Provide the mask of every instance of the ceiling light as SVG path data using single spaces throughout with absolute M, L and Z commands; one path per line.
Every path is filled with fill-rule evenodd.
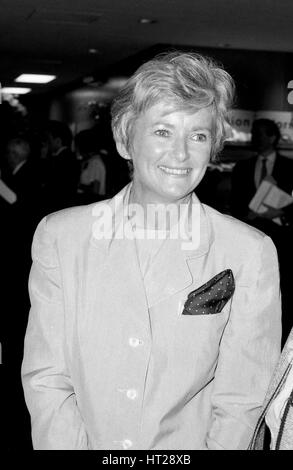
M 149 18 L 140 18 L 139 21 L 139 23 L 144 24 L 153 24 L 157 22 L 157 20 Z
M 86 76 L 88 77 L 84 77 L 82 81 L 87 84 L 94 82 L 94 77 L 92 76 Z
M 15 82 L 24 83 L 32 83 L 45 84 L 50 82 L 56 78 L 56 76 L 55 75 L 35 74 L 20 74 L 15 80 Z
M 115 90 L 119 90 L 121 88 L 125 85 L 128 79 L 127 77 L 113 77 L 109 79 L 105 85 L 107 88 Z
M 100 19 L 101 15 L 100 13 L 89 11 L 72 11 L 72 9 L 64 9 L 36 8 L 27 16 L 27 21 L 34 22 L 49 24 L 56 26 L 57 25 L 61 25 L 82 26 L 86 27 L 96 22 Z
M 26 94 L 30 92 L 31 92 L 31 88 L 15 87 L 2 87 L 4 88 L 0 89 L 0 93 L 5 94 L 18 95 L 22 94 Z
M 220 42 L 219 44 L 218 42 L 218 47 L 225 48 L 230 48 L 231 46 L 231 44 L 230 43 L 226 43 Z

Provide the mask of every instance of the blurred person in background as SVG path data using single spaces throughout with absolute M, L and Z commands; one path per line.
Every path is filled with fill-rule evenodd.
M 79 132 L 75 138 L 75 143 L 78 156 L 81 158 L 81 170 L 78 190 L 82 200 L 85 204 L 104 199 L 106 194 L 106 170 L 98 143 L 98 137 L 94 128 L 92 129 L 87 129 Z
M 31 158 L 31 151 L 30 144 L 24 137 L 17 137 L 9 140 L 6 147 L 6 151 L 4 157 L 4 164 L 1 176 L 2 180 L 8 185 L 10 189 L 14 191 L 17 197 L 17 207 L 25 205 L 27 210 L 30 206 L 30 212 L 33 211 L 35 204 L 35 200 L 40 188 L 39 184 L 38 175 L 34 163 Z
M 1 174 L 1 178 L 8 188 L 14 193 L 16 200 L 12 203 L 2 200 L 1 221 L 1 298 L 2 302 L 1 315 L 1 331 L 3 335 L 2 344 L 3 363 L 6 371 L 6 376 L 9 386 L 3 390 L 4 401 L 12 403 L 13 407 L 10 413 L 10 419 L 5 426 L 5 431 L 10 437 L 7 441 L 8 448 L 14 448 L 17 442 L 21 448 L 31 448 L 31 441 L 29 431 L 29 417 L 25 406 L 20 377 L 20 371 L 23 354 L 23 346 L 28 317 L 27 313 L 30 305 L 27 289 L 27 280 L 31 264 L 31 246 L 33 234 L 40 219 L 41 209 L 41 189 L 37 172 L 34 162 L 31 157 L 31 145 L 25 137 L 14 137 L 7 142 Z
M 96 124 L 94 129 L 98 139 L 99 150 L 101 152 L 106 170 L 106 184 L 107 196 L 111 197 L 121 190 L 124 186 L 130 182 L 129 166 L 127 161 L 121 158 L 117 150 L 111 127 L 111 118 L 110 105 L 99 107 L 98 115 L 96 117 Z
M 20 228 L 21 226 L 21 243 L 23 247 L 23 254 L 27 259 L 26 266 L 30 259 L 30 248 L 33 233 L 40 219 L 41 207 L 41 187 L 38 172 L 34 161 L 31 157 L 31 149 L 29 141 L 22 137 L 16 137 L 8 140 L 4 156 L 4 160 L 1 171 L 1 179 L 15 196 L 15 203 L 6 203 L 6 213 L 10 242 L 12 243 L 13 237 L 19 237 Z
M 256 155 L 248 159 L 237 162 L 234 168 L 232 176 L 231 209 L 232 215 L 261 230 L 272 238 L 277 248 L 280 266 L 282 299 L 282 318 L 283 334 L 282 341 L 283 345 L 293 325 L 293 301 L 291 293 L 291 273 L 293 261 L 293 251 L 292 247 L 293 233 L 293 203 L 282 209 L 268 208 L 263 214 L 258 214 L 249 209 L 249 204 L 263 180 L 267 178 L 287 194 L 292 196 L 293 186 L 293 160 L 282 155 L 277 148 L 280 137 L 280 131 L 278 125 L 270 119 L 258 119 L 253 122 L 251 143 Z M 275 223 L 274 218 L 279 218 L 280 224 Z
M 75 155 L 71 150 L 72 140 L 72 134 L 68 126 L 62 122 L 52 120 L 49 122 L 47 132 L 48 130 L 49 155 L 47 169 L 47 177 L 44 189 L 46 209 L 46 213 L 52 212 L 63 208 L 75 205 L 77 196 L 77 189 L 79 177 L 79 165 Z
M 267 177 L 271 178 L 279 188 L 291 195 L 293 188 L 293 161 L 279 153 L 277 146 L 280 139 L 280 131 L 278 126 L 274 121 L 267 119 L 258 119 L 253 122 L 252 131 L 251 144 L 256 153 L 251 158 L 237 162 L 233 170 L 231 210 L 234 216 L 251 224 L 259 228 L 264 231 L 270 231 L 273 236 L 277 229 L 276 224 L 271 220 L 277 217 L 281 217 L 284 225 L 292 224 L 293 216 L 293 206 L 285 209 L 277 209 L 269 208 L 262 214 L 253 213 L 249 208 L 249 203 L 255 194 L 263 179 Z

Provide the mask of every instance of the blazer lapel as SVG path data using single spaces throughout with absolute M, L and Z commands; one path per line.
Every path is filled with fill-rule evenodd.
M 104 291 L 102 296 L 109 295 L 109 301 L 112 309 L 116 303 L 118 310 L 123 304 L 134 311 L 137 318 L 141 318 L 144 322 L 149 308 L 161 301 L 186 288 L 200 278 L 203 267 L 203 262 L 196 262 L 197 258 L 203 257 L 209 250 L 212 239 L 208 218 L 202 206 L 194 193 L 192 197 L 191 237 L 187 239 L 174 239 L 168 240 L 163 245 L 143 282 L 141 274 L 135 244 L 129 227 L 125 228 L 125 208 L 128 202 L 131 185 L 130 184 L 111 200 L 104 204 L 98 203 L 93 210 L 93 226 L 91 242 L 95 250 L 94 259 L 91 260 L 91 279 L 97 279 L 98 274 Z M 89 282 L 94 282 L 97 290 L 97 282 L 89 280 Z M 129 236 L 123 236 L 126 230 Z
M 134 242 L 131 238 L 131 232 L 127 238 L 123 234 L 124 227 L 125 220 L 124 216 L 125 204 L 129 197 L 130 184 L 110 201 L 104 204 L 104 211 L 101 203 L 98 203 L 93 210 L 93 227 L 91 241 L 94 253 L 89 271 L 92 282 L 91 290 L 99 290 L 104 299 L 104 305 L 108 298 L 108 304 L 112 311 L 122 315 L 124 309 L 127 309 L 129 315 L 133 315 L 145 325 L 148 317 L 148 310 L 144 286 L 140 271 Z M 100 287 L 98 284 L 97 279 L 100 279 Z M 100 230 L 104 230 L 104 237 Z
M 169 297 L 185 289 L 195 282 L 201 276 L 202 268 L 202 262 L 193 262 L 193 261 L 202 257 L 207 253 L 210 247 L 211 239 L 211 235 L 208 220 L 203 207 L 199 202 L 195 195 L 193 195 L 192 202 L 193 210 L 195 210 L 192 227 L 193 238 L 190 237 L 189 240 L 167 240 L 161 249 L 145 279 L 147 290 L 148 305 L 151 307 Z M 199 237 L 197 232 L 199 229 Z M 192 269 L 191 268 L 191 260 L 192 262 Z

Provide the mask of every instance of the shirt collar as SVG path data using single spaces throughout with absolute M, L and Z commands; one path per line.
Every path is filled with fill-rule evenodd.
M 61 147 L 60 147 L 57 151 L 53 153 L 53 156 L 57 156 L 64 150 L 68 148 L 69 147 L 63 146 Z
M 26 160 L 24 160 L 21 162 L 13 169 L 12 174 L 13 175 L 15 175 L 26 162 Z
M 92 236 L 92 240 L 94 244 L 100 244 L 102 239 L 110 247 L 114 240 L 124 238 L 124 229 L 131 237 L 131 225 L 127 220 L 127 215 L 129 212 L 129 197 L 132 185 L 132 181 L 111 199 L 105 202 L 100 202 L 94 205 L 92 211 L 92 215 L 97 220 L 93 223 Z M 196 195 L 192 193 L 190 201 L 193 207 L 192 214 L 190 236 L 183 240 L 183 245 L 177 243 L 184 258 L 190 258 L 202 256 L 208 251 L 213 241 L 214 236 L 207 212 L 205 206 L 201 204 Z M 102 220 L 101 216 L 106 217 Z

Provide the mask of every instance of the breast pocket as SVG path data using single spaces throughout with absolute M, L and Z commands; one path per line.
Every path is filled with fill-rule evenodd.
M 176 333 L 184 335 L 186 337 L 195 338 L 199 341 L 202 339 L 207 338 L 214 339 L 222 335 L 223 330 L 228 320 L 230 311 L 230 302 L 228 302 L 221 311 L 210 314 L 206 313 L 205 310 L 200 311 L 195 314 L 185 314 L 185 307 L 177 317 L 176 329 Z
M 235 289 L 235 285 L 233 273 L 231 269 L 226 269 L 215 276 L 198 288 L 190 292 L 184 304 L 184 308 L 182 312 L 183 315 L 214 315 L 220 313 L 232 297 Z
M 174 331 L 174 350 L 177 357 L 181 364 L 188 363 L 190 364 L 195 373 L 196 369 L 204 367 L 207 370 L 212 370 L 215 366 L 217 361 L 221 339 L 226 325 L 228 321 L 230 311 L 231 301 L 228 301 L 220 312 L 212 314 L 203 314 L 183 315 L 184 307 L 178 315 Z

